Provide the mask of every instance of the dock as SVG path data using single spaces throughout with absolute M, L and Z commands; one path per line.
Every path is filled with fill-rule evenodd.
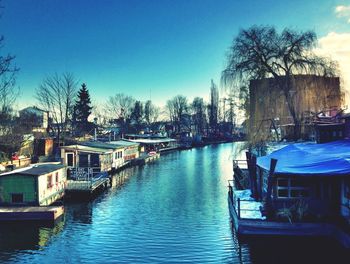
M 24 206 L 18 207 L 20 206 L 13 206 L 9 207 L 0 207 L 0 222 L 27 221 L 54 221 L 61 217 L 64 213 L 64 206 Z
M 89 178 L 80 179 L 72 180 L 68 180 L 66 186 L 65 191 L 68 196 L 71 196 L 75 194 L 82 195 L 92 195 L 98 192 L 108 188 L 110 186 L 111 182 L 109 175 L 106 173 L 102 173 L 97 176 Z

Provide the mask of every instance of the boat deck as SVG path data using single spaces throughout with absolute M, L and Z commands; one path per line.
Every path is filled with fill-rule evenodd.
M 64 206 L 20 206 L 22 207 L 14 206 L 10 207 L 0 207 L 0 221 L 53 221 L 55 220 L 64 214 Z
M 234 190 L 235 202 L 235 208 L 239 208 L 240 210 L 239 209 L 240 218 L 247 219 L 257 219 L 264 220 L 267 218 L 266 217 L 262 215 L 260 208 L 262 207 L 262 202 L 255 201 L 251 196 L 251 191 L 249 190 Z

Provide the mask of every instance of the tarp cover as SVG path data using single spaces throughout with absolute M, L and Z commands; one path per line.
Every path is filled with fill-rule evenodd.
M 271 158 L 278 159 L 275 174 L 281 174 L 313 176 L 333 176 L 350 175 L 350 140 L 340 140 L 332 142 L 320 144 L 310 143 L 300 143 L 292 144 L 273 152 L 269 155 L 257 158 L 257 165 L 269 171 Z

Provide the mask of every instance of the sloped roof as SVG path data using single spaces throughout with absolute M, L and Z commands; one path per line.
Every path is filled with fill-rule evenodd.
M 22 175 L 34 176 L 38 176 L 43 175 L 48 173 L 53 172 L 60 169 L 65 167 L 64 165 L 60 164 L 37 164 L 39 165 L 34 165 L 27 167 L 18 169 L 8 172 L 0 174 L 0 178 L 2 176 L 19 174 Z

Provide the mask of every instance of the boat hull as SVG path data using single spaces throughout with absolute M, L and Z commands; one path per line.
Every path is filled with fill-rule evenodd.
M 250 237 L 254 236 L 269 237 L 283 236 L 284 237 L 293 236 L 326 237 L 330 237 L 337 240 L 339 242 L 346 248 L 350 248 L 350 235 L 344 232 L 334 225 L 326 223 L 297 223 L 281 222 L 271 221 L 256 219 L 245 219 L 239 218 L 237 213 L 233 205 L 229 194 L 228 196 L 228 200 L 230 216 L 232 222 L 232 226 L 236 232 L 239 237 Z

